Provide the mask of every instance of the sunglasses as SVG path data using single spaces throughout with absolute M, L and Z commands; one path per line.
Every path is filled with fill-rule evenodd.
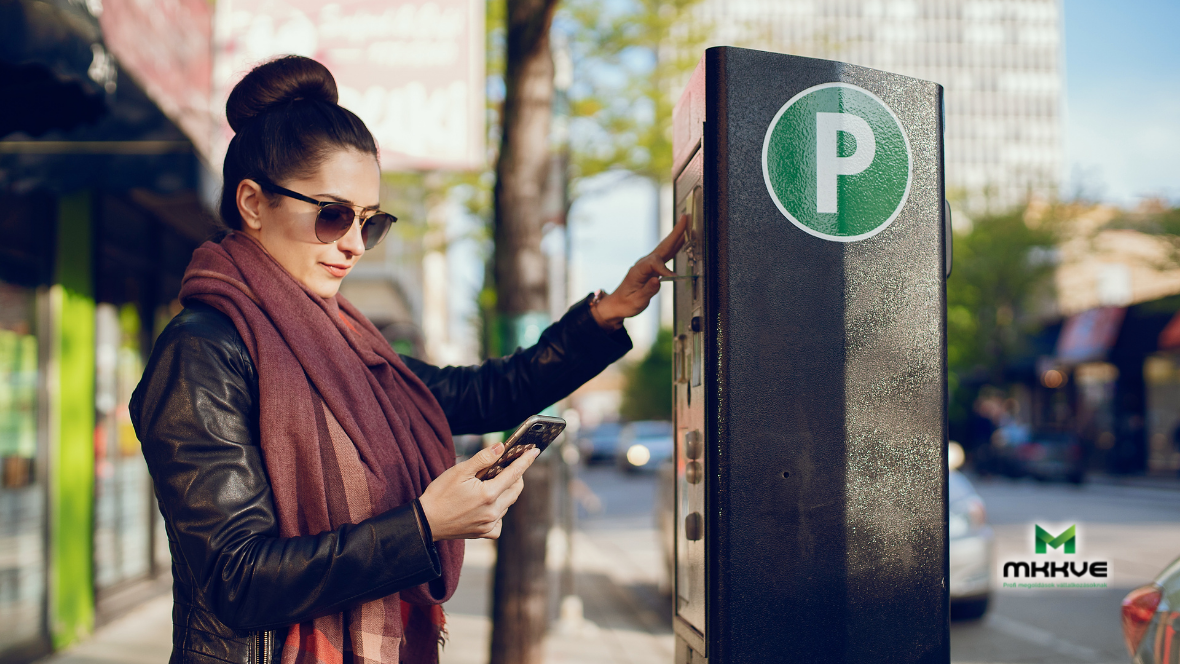
M 327 244 L 336 242 L 348 233 L 359 216 L 354 206 L 345 203 L 329 201 L 319 201 L 264 180 L 255 180 L 264 190 L 318 206 L 319 210 L 315 225 L 316 238 L 321 242 Z M 362 239 L 366 250 L 372 249 L 384 239 L 393 223 L 397 222 L 397 217 L 379 210 L 369 217 L 360 219 Z

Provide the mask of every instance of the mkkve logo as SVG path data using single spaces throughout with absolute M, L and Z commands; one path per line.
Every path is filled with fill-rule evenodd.
M 1003 562 L 1002 575 L 1005 580 L 1003 587 L 1040 588 L 1067 588 L 1106 587 L 1105 579 L 1109 576 L 1109 563 L 1104 560 L 1080 560 L 1074 559 L 1054 560 L 1049 556 L 1077 554 L 1078 525 L 1071 525 L 1056 535 L 1040 525 L 1034 523 L 1032 540 L 1034 554 L 1031 559 L 1007 560 Z M 1018 580 L 1009 582 L 1009 578 Z
M 825 83 L 800 92 L 781 107 L 767 129 L 762 154 L 763 175 L 769 194 L 781 212 L 796 226 L 815 237 L 846 243 L 869 238 L 889 227 L 905 205 L 912 180 L 912 156 L 908 138 L 900 121 L 890 108 L 872 92 L 848 83 Z
M 1076 553 L 1076 525 L 1072 525 L 1062 534 L 1055 537 L 1045 530 L 1039 525 L 1035 525 L 1035 553 L 1039 554 L 1043 554 L 1047 552 L 1046 545 L 1055 549 L 1065 546 L 1063 552 L 1067 554 L 1072 554 Z

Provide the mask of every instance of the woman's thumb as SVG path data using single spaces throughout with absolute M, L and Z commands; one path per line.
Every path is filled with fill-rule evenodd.
M 472 474 L 473 474 L 493 464 L 504 452 L 504 445 L 501 441 L 491 446 L 483 449 L 471 459 L 472 467 Z

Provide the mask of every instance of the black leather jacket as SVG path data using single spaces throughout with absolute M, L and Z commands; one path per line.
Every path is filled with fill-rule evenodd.
M 172 664 L 278 662 L 286 627 L 436 579 L 441 572 L 437 554 L 417 501 L 363 521 L 314 536 L 280 539 L 271 490 L 258 442 L 258 377 L 245 345 L 229 318 L 209 306 L 193 305 L 174 318 L 157 340 L 143 377 L 132 398 L 130 410 L 167 527 L 174 580 L 174 626 Z M 536 346 L 476 366 L 439 368 L 408 357 L 404 361 L 437 397 L 455 434 L 506 430 L 572 392 L 632 347 L 626 332 L 605 333 L 595 322 L 584 300 L 544 332 Z

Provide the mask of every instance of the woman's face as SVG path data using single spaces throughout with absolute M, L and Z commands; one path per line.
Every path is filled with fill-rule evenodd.
M 315 222 L 319 210 L 316 205 L 277 194 L 264 193 L 256 182 L 244 180 L 238 185 L 237 202 L 243 221 L 243 232 L 258 240 L 272 257 L 309 290 L 326 299 L 337 294 L 341 282 L 365 251 L 359 224 L 354 223 L 349 232 L 334 243 L 326 244 L 316 239 Z M 375 210 L 379 202 L 380 172 L 375 156 L 350 149 L 336 150 L 311 176 L 274 183 L 318 201 L 336 201 L 355 206 Z

